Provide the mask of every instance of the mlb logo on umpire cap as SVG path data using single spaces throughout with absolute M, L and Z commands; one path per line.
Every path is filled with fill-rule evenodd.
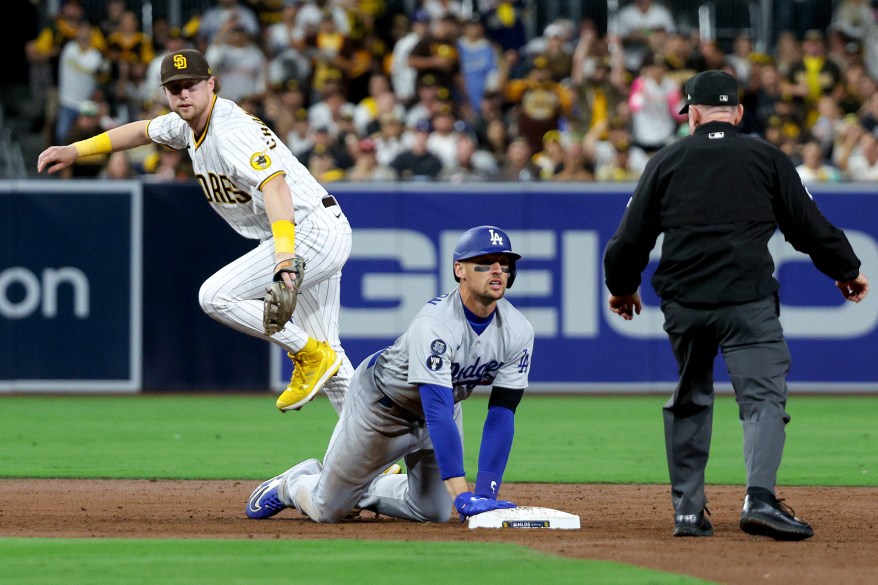
M 184 49 L 170 53 L 164 57 L 161 66 L 161 84 L 164 85 L 173 81 L 189 79 L 207 79 L 211 77 L 212 73 L 210 67 L 202 53 L 193 49 Z
M 685 104 L 679 112 L 681 114 L 688 113 L 690 105 L 712 105 L 723 106 L 739 104 L 737 80 L 731 75 L 725 72 L 716 70 L 710 70 L 699 73 L 687 80 L 684 86 L 684 92 L 686 96 Z

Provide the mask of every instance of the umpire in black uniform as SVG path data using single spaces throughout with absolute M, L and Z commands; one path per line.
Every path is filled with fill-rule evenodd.
M 818 209 L 787 156 L 763 140 L 740 134 L 736 129 L 743 115 L 736 79 L 722 71 L 704 71 L 687 80 L 684 88 L 691 135 L 659 151 L 647 164 L 619 226 L 605 250 L 604 265 L 611 310 L 629 321 L 642 310 L 638 291 L 643 271 L 659 235 L 664 234 L 661 259 L 652 283 L 661 300 L 664 323 L 679 369 L 679 384 L 663 409 L 666 447 L 675 517 L 675 536 L 710 536 L 714 532 L 706 508 L 704 477 L 710 446 L 714 395 L 713 361 L 720 348 L 734 388 L 743 430 L 747 488 L 739 525 L 746 533 L 767 535 L 779 540 L 800 540 L 813 536 L 813 529 L 776 498 L 775 485 L 785 440 L 787 385 L 790 357 L 779 319 L 778 282 L 773 278 L 774 264 L 767 245 L 778 226 L 794 249 L 809 255 L 816 268 L 831 278 L 848 301 L 859 302 L 868 293 L 868 281 L 844 233 L 829 222 Z

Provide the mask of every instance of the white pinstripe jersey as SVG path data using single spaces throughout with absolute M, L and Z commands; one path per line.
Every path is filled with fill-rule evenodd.
M 265 240 L 272 236 L 270 222 L 266 213 L 261 186 L 267 179 L 282 172 L 293 196 L 296 222 L 301 222 L 321 201 L 327 192 L 264 122 L 242 109 L 231 100 L 216 96 L 206 128 L 201 136 L 196 137 L 187 123 L 174 112 L 150 120 L 147 131 L 151 140 L 178 150 L 186 148 L 191 158 L 195 174 L 211 207 L 224 218 L 235 231 L 247 238 Z
M 380 390 L 398 404 L 415 413 L 422 413 L 418 384 L 431 384 L 453 388 L 455 403 L 466 399 L 477 385 L 494 385 L 505 388 L 526 389 L 534 339 L 534 331 L 529 321 L 506 299 L 498 300 L 493 320 L 479 336 L 467 321 L 459 289 L 430 300 L 419 312 L 405 333 L 390 346 L 372 358 L 373 381 Z

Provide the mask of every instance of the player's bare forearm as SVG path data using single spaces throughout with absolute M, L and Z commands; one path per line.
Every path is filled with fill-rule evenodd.
M 81 156 L 88 154 L 106 153 L 119 151 L 145 145 L 151 142 L 147 132 L 148 120 L 142 120 L 129 123 L 112 129 L 95 137 L 69 145 L 61 146 L 50 146 L 39 155 L 37 168 L 38 172 L 46 171 L 51 174 L 70 166 Z M 82 147 L 86 143 L 89 151 L 83 152 Z
M 462 493 L 470 491 L 468 483 L 464 476 L 447 478 L 444 482 L 449 494 L 453 500 Z
M 641 299 L 638 292 L 633 294 L 629 295 L 610 295 L 609 300 L 609 306 L 611 311 L 619 315 L 626 320 L 632 320 L 635 314 L 640 314 L 642 309 Z

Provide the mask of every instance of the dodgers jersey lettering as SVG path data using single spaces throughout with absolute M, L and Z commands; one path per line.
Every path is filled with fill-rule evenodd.
M 186 148 L 190 156 L 195 174 L 211 207 L 238 233 L 250 239 L 265 240 L 272 237 L 271 226 L 265 210 L 263 195 L 259 189 L 266 180 L 278 173 L 283 173 L 292 193 L 297 223 L 302 221 L 321 201 L 328 193 L 263 121 L 250 114 L 228 99 L 216 96 L 207 126 L 202 136 L 196 137 L 186 122 L 174 112 L 150 120 L 147 131 L 151 140 L 178 150 Z
M 415 413 L 422 414 L 418 384 L 431 384 L 453 388 L 455 403 L 466 399 L 477 385 L 492 385 L 513 389 L 526 389 L 534 339 L 533 326 L 507 299 L 499 299 L 492 321 L 479 336 L 466 320 L 459 289 L 431 300 L 420 310 L 405 333 L 374 360 L 382 367 L 370 367 L 376 387 L 398 404 Z

